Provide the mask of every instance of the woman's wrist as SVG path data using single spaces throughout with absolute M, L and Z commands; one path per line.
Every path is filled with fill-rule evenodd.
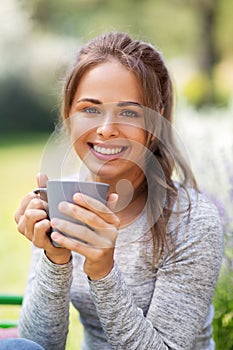
M 58 254 L 52 254 L 46 251 L 45 250 L 45 254 L 48 259 L 53 263 L 59 265 L 64 265 L 69 263 L 71 259 L 71 254 L 70 252 L 66 254 L 62 255 Z
M 88 279 L 91 281 L 98 281 L 103 279 L 107 276 L 108 276 L 110 272 L 111 272 L 114 265 L 114 261 L 111 261 L 113 262 L 104 269 L 101 269 L 103 270 L 96 272 L 98 271 L 89 272 L 87 275 Z

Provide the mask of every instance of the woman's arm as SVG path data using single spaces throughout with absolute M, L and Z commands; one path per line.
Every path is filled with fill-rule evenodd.
M 57 265 L 51 262 L 46 256 L 43 250 L 33 247 L 32 252 L 32 262 L 29 275 L 19 322 L 19 333 L 21 337 L 30 339 L 38 343 L 48 350 L 64 350 L 68 331 L 69 313 L 69 294 L 72 277 L 72 262 L 62 265 Z
M 19 330 L 20 336 L 31 339 L 42 345 L 47 349 L 63 350 L 65 346 L 68 324 L 69 298 L 69 293 L 71 282 L 71 276 L 72 266 L 70 260 L 71 256 L 71 252 L 65 249 L 59 248 L 55 248 L 52 244 L 47 233 L 50 229 L 51 225 L 47 215 L 48 205 L 38 196 L 35 193 L 31 192 L 25 196 L 16 212 L 15 217 L 19 232 L 33 243 L 31 266 L 24 298 L 19 324 Z M 47 177 L 40 175 L 38 177 L 38 185 L 42 187 L 45 186 Z
M 177 238 L 176 252 L 167 257 L 162 265 L 158 270 L 154 293 L 146 316 L 144 316 L 142 310 L 137 307 L 121 272 L 116 265 L 108 276 L 98 281 L 90 281 L 91 292 L 98 312 L 99 317 L 109 342 L 113 349 L 146 349 L 170 349 L 183 350 L 193 349 L 205 322 L 211 302 L 220 267 L 222 254 L 222 234 L 218 214 L 215 208 L 204 199 L 200 199 L 192 208 L 189 224 L 180 223 L 179 232 Z M 146 298 L 147 291 L 142 289 L 140 298 Z
M 42 248 L 45 252 L 36 266 L 34 266 L 29 280 L 21 315 L 19 327 L 21 336 L 32 339 L 43 346 L 48 350 L 64 350 L 68 327 L 69 294 L 71 283 L 71 272 L 72 268 L 70 260 L 72 250 L 83 254 L 86 258 L 84 265 L 85 272 L 94 279 L 98 279 L 108 274 L 113 265 L 114 242 L 118 231 L 115 226 L 119 221 L 110 208 L 117 201 L 117 196 L 113 194 L 109 195 L 108 202 L 109 208 L 92 198 L 76 194 L 74 198 L 78 205 L 66 202 L 60 204 L 60 210 L 71 216 L 77 217 L 87 224 L 95 227 L 95 231 L 82 225 L 75 225 L 71 222 L 57 219 L 51 220 L 54 230 L 51 235 L 53 240 L 58 242 L 62 248 L 56 248 L 52 245 L 47 233 L 52 228 L 47 216 L 47 204 L 33 193 L 29 193 L 23 200 L 15 215 L 15 219 L 18 225 L 18 230 L 37 247 Z M 56 227 L 60 231 L 69 232 L 83 241 L 88 241 L 90 245 L 68 238 L 56 231 Z

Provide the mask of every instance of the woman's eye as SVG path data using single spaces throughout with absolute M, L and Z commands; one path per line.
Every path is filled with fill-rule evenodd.
M 95 114 L 99 113 L 98 109 L 94 107 L 87 107 L 82 110 L 85 112 L 91 114 Z
M 137 117 L 139 116 L 137 112 L 133 110 L 123 110 L 121 113 L 122 116 L 129 117 Z

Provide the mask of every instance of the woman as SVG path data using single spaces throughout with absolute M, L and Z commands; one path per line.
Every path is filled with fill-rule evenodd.
M 125 33 L 108 33 L 94 39 L 81 49 L 65 85 L 62 116 L 69 130 L 75 151 L 89 170 L 86 180 L 105 182 L 111 186 L 106 206 L 89 198 L 75 194 L 74 203 L 61 203 L 59 209 L 65 214 L 86 223 L 89 228 L 56 219 L 49 222 L 46 211 L 46 204 L 36 193 L 29 193 L 23 200 L 15 216 L 19 231 L 33 242 L 32 265 L 24 300 L 19 327 L 20 335 L 38 343 L 47 350 L 64 349 L 68 330 L 68 312 L 70 299 L 79 312 L 84 329 L 83 349 L 186 349 L 214 349 L 211 324 L 213 316 L 212 298 L 220 267 L 222 255 L 222 236 L 219 219 L 216 209 L 198 190 L 192 172 L 175 146 L 172 126 L 173 93 L 170 76 L 159 52 L 149 44 L 133 40 Z M 38 176 L 38 186 L 46 186 L 46 176 Z M 56 249 L 47 235 L 53 226 L 51 239 L 62 247 Z M 59 233 L 60 229 L 78 239 L 70 239 Z M 179 182 L 174 181 L 174 172 L 179 176 Z

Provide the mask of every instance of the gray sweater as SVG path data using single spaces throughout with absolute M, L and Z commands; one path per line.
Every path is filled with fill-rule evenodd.
M 119 231 L 115 253 L 115 264 L 111 272 L 103 279 L 91 282 L 84 273 L 82 269 L 84 258 L 75 252 L 70 263 L 63 265 L 52 264 L 40 249 L 33 247 L 31 267 L 19 324 L 20 335 L 38 342 L 47 350 L 65 350 L 69 319 L 69 305 L 70 299 L 78 311 L 84 328 L 83 350 L 133 349 L 162 350 L 168 349 L 185 350 L 214 350 L 214 343 L 212 339 L 212 325 L 213 313 L 212 298 L 221 263 L 223 243 L 220 221 L 216 208 L 202 195 L 197 196 L 191 192 L 192 208 L 189 218 L 187 212 L 181 215 L 173 214 L 167 227 L 167 235 L 172 235 L 175 239 L 175 250 L 165 252 L 154 267 L 152 263 L 152 242 L 148 239 L 146 214 L 142 214 L 136 221 Z M 187 204 L 187 200 L 180 195 L 183 209 Z

